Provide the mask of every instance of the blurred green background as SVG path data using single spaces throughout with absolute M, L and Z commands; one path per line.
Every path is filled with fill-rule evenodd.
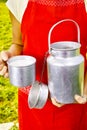
M 0 125 L 1 123 L 10 122 L 17 122 L 18 118 L 17 110 L 18 108 L 18 98 L 17 100 L 18 96 L 17 95 L 18 89 L 10 84 L 9 79 L 3 78 L 1 75 L 0 78 Z M 0 51 L 5 50 L 7 50 L 11 44 L 12 35 L 11 24 L 9 14 L 9 12 L 5 4 L 6 0 L 0 0 Z M 16 130 L 15 127 L 14 130 Z

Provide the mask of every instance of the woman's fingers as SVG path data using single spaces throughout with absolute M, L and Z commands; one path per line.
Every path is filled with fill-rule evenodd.
M 86 96 L 83 96 L 75 95 L 75 99 L 78 103 L 83 104 L 87 102 L 87 100 Z
M 76 101 L 75 103 L 84 104 L 87 102 L 87 96 L 83 96 L 75 95 L 75 97 L 74 97 Z M 64 104 L 57 102 L 55 98 L 51 98 L 52 104 L 53 104 L 58 107 L 61 107 L 65 105 L 66 104 Z
M 0 75 L 3 76 L 4 76 L 7 71 L 7 66 L 3 66 L 3 67 L 0 72 Z
M 8 72 L 6 72 L 4 76 L 6 78 L 10 77 L 9 76 Z
M 5 64 L 0 64 L 0 71 L 3 69 L 4 65 Z
M 51 100 L 53 104 L 54 105 L 58 107 L 61 107 L 65 104 L 59 103 L 54 99 L 56 98 L 51 98 Z
M 8 77 L 8 71 L 7 64 L 7 60 L 10 58 L 11 54 L 7 51 L 2 51 L 0 54 L 0 74 L 1 76 Z
M 3 61 L 7 61 L 9 57 L 9 53 L 6 51 L 2 51 L 0 55 L 0 56 Z

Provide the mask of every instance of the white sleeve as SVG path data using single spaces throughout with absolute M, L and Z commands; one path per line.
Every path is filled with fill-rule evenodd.
M 87 0 L 83 1 L 85 2 L 85 7 L 87 13 Z
M 8 8 L 16 18 L 20 23 L 21 23 L 23 15 L 28 3 L 28 0 L 8 0 L 6 3 L 6 4 Z

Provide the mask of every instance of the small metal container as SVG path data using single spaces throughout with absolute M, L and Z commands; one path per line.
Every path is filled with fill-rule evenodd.
M 22 55 L 20 56 L 15 56 L 11 58 L 7 61 L 8 67 L 8 69 L 10 81 L 14 86 L 21 87 L 25 87 L 29 85 L 32 85 L 35 80 L 35 66 L 36 60 L 35 58 L 31 56 Z
M 35 108 L 40 109 L 44 107 L 48 98 L 48 86 L 42 83 L 40 83 L 38 81 L 34 82 L 34 83 L 31 88 L 29 94 L 28 98 L 28 102 L 29 108 L 32 108 L 30 109 Z

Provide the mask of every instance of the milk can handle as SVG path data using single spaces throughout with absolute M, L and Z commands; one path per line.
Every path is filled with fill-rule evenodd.
M 78 43 L 80 43 L 80 29 L 77 23 L 78 22 L 73 21 L 75 20 L 69 19 L 65 19 L 60 21 L 59 21 L 51 27 L 51 28 L 48 34 L 48 42 L 49 52 L 50 54 L 50 46 L 51 40 L 50 42 L 51 36 L 51 34 L 53 30 L 58 24 L 69 21 L 74 23 L 76 25 L 78 34 L 77 39 L 78 39 Z

